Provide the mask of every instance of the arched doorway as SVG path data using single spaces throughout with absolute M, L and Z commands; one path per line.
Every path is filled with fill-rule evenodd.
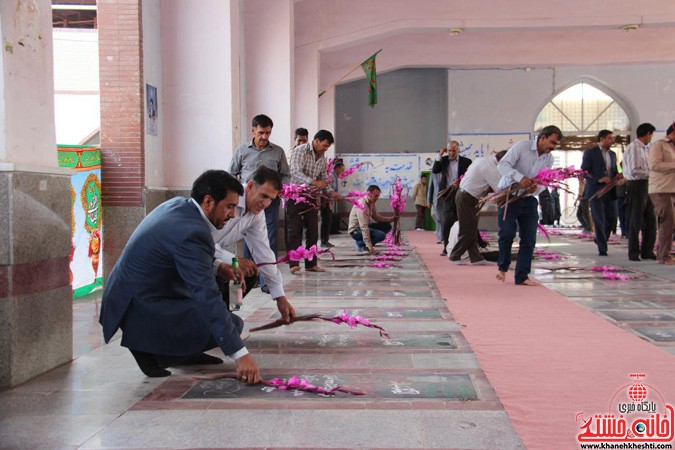
M 538 113 L 534 126 L 535 134 L 542 128 L 548 125 L 557 125 L 565 135 L 560 149 L 553 152 L 555 167 L 564 167 L 572 165 L 579 169 L 582 160 L 583 150 L 596 145 L 598 131 L 605 129 L 613 131 L 616 138 L 614 149 L 620 162 L 625 147 L 630 139 L 632 127 L 627 112 L 617 99 L 600 87 L 585 81 L 574 84 L 555 95 Z M 574 212 L 575 195 L 562 193 L 560 198 L 562 214 L 561 223 L 573 224 L 576 220 Z M 577 194 L 579 190 L 578 180 L 572 180 L 569 184 L 571 191 Z

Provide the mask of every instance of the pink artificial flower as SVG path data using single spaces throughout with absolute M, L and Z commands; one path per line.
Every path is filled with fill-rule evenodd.
M 621 267 L 611 266 L 603 265 L 605 266 L 594 266 L 590 269 L 593 271 L 610 272 L 619 272 L 623 270 Z
M 400 216 L 404 212 L 407 199 L 407 188 L 406 190 L 406 194 L 403 193 L 404 189 L 401 179 L 397 176 L 395 182 L 392 186 L 390 197 L 390 202 L 396 216 Z
M 617 273 L 609 272 L 603 272 L 603 278 L 613 280 L 619 280 L 623 281 L 630 280 L 632 277 L 625 275 Z
M 337 391 L 353 395 L 364 395 L 366 392 L 350 390 L 338 386 L 328 389 L 312 385 L 305 379 L 301 380 L 298 376 L 294 376 L 286 381 L 281 378 L 276 378 L 269 380 L 262 380 L 262 383 L 268 386 L 281 390 L 287 390 L 291 389 L 320 394 L 331 395 L 335 395 Z
M 347 177 L 355 172 L 364 166 L 372 165 L 372 163 L 368 162 L 363 162 L 355 165 L 346 170 L 341 174 L 336 177 L 339 179 L 343 179 Z
M 285 263 L 291 261 L 301 261 L 304 259 L 310 260 L 314 258 L 314 256 L 329 253 L 334 261 L 335 257 L 334 253 L 329 249 L 317 249 L 316 245 L 314 245 L 308 249 L 300 245 L 296 250 L 289 250 L 286 255 L 275 262 L 268 262 L 258 263 L 257 266 L 260 267 L 265 265 Z
M 389 338 L 389 336 L 382 327 L 371 323 L 369 319 L 364 319 L 361 315 L 353 316 L 348 314 L 346 310 L 342 310 L 344 311 L 338 316 L 330 318 L 319 317 L 323 320 L 330 321 L 338 324 L 347 323 L 351 329 L 358 325 L 362 325 L 371 328 L 377 328 L 380 332 L 380 336 L 384 337 Z

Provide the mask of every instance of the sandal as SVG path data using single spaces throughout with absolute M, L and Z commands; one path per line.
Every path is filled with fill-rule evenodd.
M 300 272 L 301 268 L 299 266 L 295 266 L 290 268 L 290 273 L 292 274 L 296 274 Z

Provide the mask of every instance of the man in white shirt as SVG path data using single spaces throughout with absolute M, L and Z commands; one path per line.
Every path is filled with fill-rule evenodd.
M 653 204 L 648 194 L 649 171 L 648 158 L 648 150 L 655 128 L 651 123 L 643 123 L 638 126 L 636 130 L 637 139 L 630 143 L 624 152 L 623 165 L 623 173 L 626 180 L 627 197 L 628 241 L 628 256 L 631 261 L 640 261 L 640 257 L 644 259 L 656 259 L 654 252 L 654 246 L 656 239 L 656 217 Z M 640 243 L 640 233 L 642 233 L 642 239 Z
M 477 159 L 470 165 L 460 183 L 455 199 L 459 225 L 459 233 L 457 242 L 449 252 L 449 259 L 456 264 L 461 265 L 465 263 L 461 258 L 464 253 L 468 251 L 470 260 L 473 265 L 492 265 L 484 260 L 479 251 L 477 239 L 479 216 L 478 202 L 489 190 L 496 191 L 501 175 L 497 168 L 498 163 L 506 153 L 506 149 L 496 154 Z
M 239 202 L 236 208 L 235 217 L 227 222 L 222 229 L 213 229 L 212 234 L 215 245 L 215 268 L 222 264 L 228 265 L 234 255 L 223 248 L 243 239 L 250 250 L 253 261 L 244 257 L 239 257 L 239 265 L 243 273 L 248 277 L 243 283 L 244 296 L 251 290 L 245 286 L 252 286 L 258 271 L 256 264 L 276 262 L 276 257 L 269 244 L 264 210 L 273 202 L 281 188 L 281 178 L 278 172 L 261 165 L 252 175 L 244 188 L 244 195 L 240 197 Z M 266 264 L 259 269 L 266 281 L 270 294 L 275 301 L 284 321 L 288 322 L 295 317 L 295 311 L 285 295 L 282 276 L 276 264 Z M 229 291 L 224 288 L 224 294 L 229 299 Z

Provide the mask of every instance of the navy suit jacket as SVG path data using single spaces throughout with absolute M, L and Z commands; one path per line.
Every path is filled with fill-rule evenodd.
M 446 154 L 438 160 L 434 161 L 432 168 L 432 174 L 441 173 L 441 174 L 446 172 L 450 163 L 450 159 Z M 468 158 L 462 156 L 458 156 L 458 177 L 461 177 L 466 171 L 471 164 L 472 160 Z M 445 186 L 441 181 L 439 184 L 438 190 L 444 190 L 447 186 L 447 182 Z
M 167 201 L 156 208 L 141 222 L 130 238 L 105 284 L 101 309 L 100 322 L 103 326 L 104 338 L 107 343 L 119 328 L 123 329 L 122 345 L 131 349 L 156 354 L 180 356 L 199 353 L 215 340 L 225 355 L 230 355 L 241 349 L 244 345 L 216 284 L 213 268 L 214 246 L 211 230 L 194 203 L 182 196 Z
M 602 150 L 599 146 L 595 146 L 584 151 L 581 168 L 589 173 L 586 177 L 587 181 L 584 196 L 587 199 L 594 195 L 600 189 L 606 184 L 597 181 L 606 176 L 611 179 L 618 174 L 616 155 L 614 151 L 609 150 L 611 162 L 611 169 L 608 173 L 606 166 Z M 605 196 L 609 199 L 616 199 L 616 194 L 615 189 L 611 189 Z

